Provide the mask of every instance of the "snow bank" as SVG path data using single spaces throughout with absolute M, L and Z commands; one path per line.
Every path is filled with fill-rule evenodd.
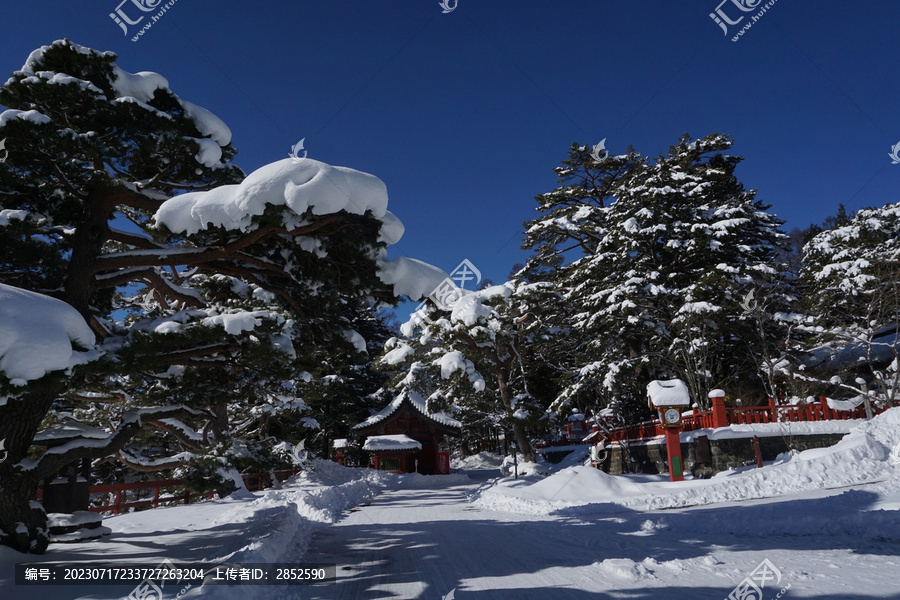
M 79 352 L 74 348 L 91 348 L 95 342 L 94 334 L 79 313 L 71 306 L 57 299 L 0 283 L 0 371 L 15 385 L 23 385 L 28 381 L 38 379 L 49 372 L 68 369 L 77 364 L 82 364 L 95 356 L 93 352 Z
M 652 510 L 741 501 L 864 484 L 878 483 L 882 492 L 900 493 L 900 465 L 891 464 L 890 451 L 900 443 L 900 408 L 892 408 L 870 421 L 858 425 L 834 447 L 809 450 L 763 468 L 724 472 L 711 479 L 670 482 L 647 476 L 612 476 L 590 467 L 577 466 L 565 469 L 543 480 L 528 486 L 511 486 L 498 483 L 480 493 L 476 503 L 488 508 L 530 514 L 550 514 L 562 510 L 569 514 L 586 514 L 635 510 Z

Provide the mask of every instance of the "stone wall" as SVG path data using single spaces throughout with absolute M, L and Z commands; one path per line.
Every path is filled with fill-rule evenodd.
M 690 472 L 696 477 L 708 478 L 719 472 L 755 463 L 752 437 L 715 440 L 709 440 L 702 436 L 697 440 L 680 444 L 686 473 Z M 668 458 L 664 440 L 657 443 L 630 444 L 626 447 L 619 446 L 608 449 L 606 458 L 600 465 L 603 471 L 611 474 L 634 473 L 668 473 Z M 792 448 L 799 451 L 832 446 L 843 438 L 845 434 L 818 434 L 814 435 L 795 435 L 789 440 L 780 436 L 758 437 L 763 461 L 772 461 L 781 453 L 787 452 Z

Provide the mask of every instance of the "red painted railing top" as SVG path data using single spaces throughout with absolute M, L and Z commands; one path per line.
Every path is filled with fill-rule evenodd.
M 746 407 L 724 407 L 724 403 L 713 403 L 713 409 L 684 416 L 682 420 L 683 431 L 691 431 L 708 428 L 717 428 L 717 423 L 727 425 L 747 425 L 784 422 L 813 422 L 820 421 L 862 419 L 866 417 L 865 407 L 860 406 L 851 411 L 835 411 L 829 407 L 825 398 L 821 398 L 818 402 L 794 405 L 778 405 L 774 400 L 770 400 L 768 406 Z M 606 436 L 609 441 L 624 442 L 640 442 L 665 435 L 665 428 L 657 418 L 643 423 L 611 429 Z M 873 407 L 874 414 L 879 414 L 889 407 Z

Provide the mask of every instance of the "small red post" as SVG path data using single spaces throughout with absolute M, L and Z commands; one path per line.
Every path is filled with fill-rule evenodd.
M 670 481 L 684 481 L 683 470 L 683 465 L 680 440 L 680 434 L 681 426 L 676 427 L 667 427 L 665 431 L 666 444 L 669 466 Z
M 190 492 L 189 490 L 185 490 L 184 497 L 184 504 L 189 504 L 190 502 Z
M 761 451 L 758 436 L 754 435 L 752 441 L 757 468 L 763 468 L 763 463 Z
M 716 428 L 727 427 L 729 423 L 725 404 L 725 392 L 722 390 L 713 390 L 709 395 L 712 404 L 713 414 L 713 427 Z
M 768 400 L 770 416 L 770 422 L 778 422 L 776 400 L 773 398 L 769 398 Z
M 153 508 L 158 508 L 159 504 L 160 488 L 160 486 L 158 485 L 154 487 L 154 491 Z
M 820 396 L 819 400 L 820 402 L 822 413 L 825 420 L 831 420 L 834 418 L 825 396 Z

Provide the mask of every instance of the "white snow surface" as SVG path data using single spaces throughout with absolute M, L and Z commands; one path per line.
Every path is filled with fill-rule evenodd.
M 315 473 L 304 473 L 281 487 L 234 498 L 105 518 L 112 535 L 75 546 L 54 544 L 43 556 L 25 556 L 0 546 L 0 587 L 15 600 L 121 600 L 135 586 L 14 586 L 13 563 L 91 561 L 96 566 L 112 566 L 128 562 L 154 567 L 165 559 L 175 562 L 333 562 L 338 564 L 338 580 L 329 586 L 203 586 L 185 590 L 181 597 L 238 600 L 409 598 L 467 597 L 572 600 L 591 598 L 696 598 L 719 600 L 726 597 L 766 559 L 778 570 L 777 582 L 769 581 L 763 590 L 766 600 L 789 588 L 781 597 L 856 600 L 899 597 L 896 573 L 900 563 L 900 465 L 891 465 L 886 450 L 900 439 L 900 409 L 894 409 L 859 427 L 835 448 L 799 455 L 759 469 L 742 469 L 710 480 L 670 483 L 660 476 L 610 476 L 589 468 L 565 468 L 550 476 L 528 475 L 517 480 L 495 478 L 500 457 L 486 453 L 454 461 L 451 466 L 470 475 L 433 476 L 397 475 L 317 461 Z M 768 497 L 748 501 L 746 491 L 764 492 Z M 166 589 L 168 599 L 179 589 Z
M 0 113 L 0 127 L 4 126 L 9 122 L 15 119 L 32 122 L 32 123 L 39 124 L 50 123 L 51 119 L 42 113 L 36 110 L 32 110 L 24 111 L 16 109 L 8 109 Z
M 227 146 L 231 141 L 232 137 L 232 133 L 230 129 L 220 118 L 210 111 L 191 102 L 184 100 L 180 100 L 181 104 L 184 109 L 187 116 L 193 120 L 201 134 L 209 138 L 220 146 Z
M 78 352 L 75 348 L 89 349 L 95 345 L 94 334 L 81 316 L 73 307 L 57 299 L 0 283 L 0 371 L 15 385 L 22 385 L 29 381 L 38 379 L 53 371 L 66 370 L 77 364 L 81 364 L 97 356 L 95 352 Z
M 565 507 L 567 514 L 588 514 L 620 511 L 624 509 L 653 510 L 781 496 L 786 494 L 811 492 L 823 489 L 882 483 L 888 491 L 900 493 L 900 474 L 888 459 L 890 452 L 900 441 L 900 408 L 892 408 L 871 421 L 859 423 L 836 445 L 830 448 L 808 450 L 757 469 L 721 472 L 713 478 L 674 482 L 648 476 L 613 476 L 588 466 L 571 467 L 528 487 L 511 488 L 499 486 L 483 492 L 477 503 L 486 507 L 530 513 L 551 514 Z
M 405 257 L 399 257 L 391 261 L 383 261 L 379 263 L 379 278 L 385 283 L 393 286 L 395 295 L 406 296 L 414 300 L 426 297 L 436 290 L 439 286 L 448 276 L 446 272 L 425 262 L 416 259 Z M 408 322 L 400 327 L 405 336 Z
M 42 431 L 35 435 L 33 442 L 43 442 L 60 440 L 77 438 L 98 439 L 106 439 L 110 433 L 92 426 L 71 419 L 62 424 Z
M 158 73 L 143 71 L 145 72 L 131 73 L 126 71 L 117 65 L 113 65 L 113 72 L 116 77 L 112 87 L 120 97 L 132 97 L 141 102 L 147 102 L 153 99 L 156 89 L 169 89 L 168 79 Z

